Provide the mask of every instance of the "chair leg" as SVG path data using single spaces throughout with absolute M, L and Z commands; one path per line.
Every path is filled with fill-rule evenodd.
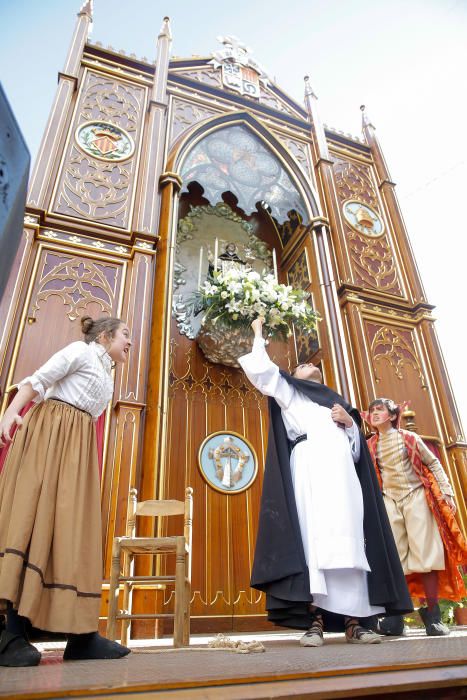
M 110 582 L 109 593 L 109 601 L 107 627 L 106 635 L 111 640 L 116 640 L 116 617 L 118 609 L 119 587 L 120 561 L 120 538 L 114 538 L 112 553 L 112 558 Z
M 179 647 L 183 646 L 184 634 L 184 617 L 185 569 L 185 548 L 184 537 L 177 540 L 175 583 L 175 599 L 174 622 L 174 646 Z
M 132 586 L 128 582 L 124 582 L 123 587 L 123 595 L 122 608 L 123 612 L 131 613 L 132 603 Z M 123 558 L 123 576 L 128 577 L 132 574 L 134 566 L 133 565 L 133 556 L 129 551 L 124 551 Z M 121 622 L 121 643 L 125 646 L 127 646 L 131 621 L 132 620 L 124 619 Z
M 183 641 L 183 646 L 190 646 L 190 612 L 191 590 L 191 586 L 190 582 L 186 577 L 185 581 L 184 600 L 184 618 Z

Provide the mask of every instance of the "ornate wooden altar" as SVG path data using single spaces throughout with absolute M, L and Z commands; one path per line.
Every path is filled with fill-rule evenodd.
M 129 490 L 136 486 L 141 498 L 182 498 L 187 484 L 194 488 L 192 630 L 256 629 L 264 623 L 263 600 L 249 585 L 267 435 L 267 405 L 237 369 L 206 361 L 196 342 L 197 317 L 188 300 L 202 271 L 203 276 L 216 238 L 224 245 L 234 241 L 241 256 L 270 263 L 271 250 L 276 249 L 280 281 L 306 290 L 323 319 L 316 339 L 296 334 L 288 345 L 274 344 L 270 350 L 282 368 L 308 359 L 321 363 L 325 381 L 363 409 L 376 395 L 411 400 L 420 433 L 436 442 L 459 499 L 459 520 L 467 526 L 464 501 L 466 445 L 431 315 L 384 158 L 372 124 L 363 112 L 363 138 L 352 138 L 322 127 L 317 99 L 306 79 L 305 107 L 295 102 L 270 80 L 241 44 L 226 36 L 222 48 L 207 58 L 169 59 L 170 27 L 166 17 L 158 39 L 156 65 L 88 42 L 91 7 L 87 1 L 81 10 L 31 179 L 22 241 L 2 304 L 0 360 L 2 401 L 7 402 L 6 389 L 27 374 L 55 350 L 79 336 L 79 317 L 84 313 L 122 315 L 132 328 L 133 344 L 128 364 L 117 372 L 115 399 L 107 414 L 102 500 L 105 574 L 108 578 L 113 535 L 124 533 Z M 198 465 L 200 446 L 211 433 L 237 434 L 250 444 L 258 463 L 257 473 L 244 489 L 213 488 Z M 170 590 L 140 587 L 133 603 L 143 613 L 171 608 Z M 135 623 L 134 636 L 155 636 L 154 622 Z

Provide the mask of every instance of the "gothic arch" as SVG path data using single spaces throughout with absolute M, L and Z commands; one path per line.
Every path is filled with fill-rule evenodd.
M 240 111 L 224 115 L 218 116 L 199 123 L 186 132 L 176 141 L 168 155 L 166 170 L 181 177 L 184 164 L 192 150 L 205 138 L 215 132 L 234 126 L 242 126 L 262 141 L 263 145 L 280 163 L 303 200 L 306 207 L 309 219 L 323 215 L 319 202 L 319 198 L 315 190 L 301 169 L 295 162 L 292 155 L 268 128 L 249 113 L 244 111 Z

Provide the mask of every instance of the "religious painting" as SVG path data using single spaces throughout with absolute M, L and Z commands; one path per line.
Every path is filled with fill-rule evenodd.
M 198 464 L 201 474 L 210 487 L 223 493 L 229 494 L 243 492 L 253 484 L 257 475 L 258 467 L 258 460 L 254 449 L 250 442 L 236 432 L 214 432 L 205 438 L 199 450 L 198 457 Z

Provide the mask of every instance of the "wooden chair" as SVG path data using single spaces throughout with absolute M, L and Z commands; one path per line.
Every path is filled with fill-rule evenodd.
M 193 490 L 189 486 L 185 492 L 185 501 L 169 500 L 153 500 L 138 502 L 136 488 L 130 491 L 126 536 L 113 538 L 112 562 L 109 593 L 109 605 L 107 627 L 107 638 L 116 640 L 116 621 L 122 619 L 121 632 L 121 643 L 127 645 L 130 622 L 134 619 L 159 619 L 174 618 L 174 647 L 189 646 L 190 628 L 191 569 Z M 174 614 L 131 614 L 132 595 L 132 587 L 137 584 L 150 584 L 164 584 L 175 583 L 175 597 Z M 143 516 L 160 517 L 160 516 L 184 515 L 184 534 L 180 535 L 161 537 L 135 537 L 136 517 Z M 149 554 L 155 556 L 172 552 L 176 554 L 175 575 L 134 576 L 134 556 L 138 554 Z M 118 611 L 118 605 L 120 583 L 123 583 L 123 611 Z

